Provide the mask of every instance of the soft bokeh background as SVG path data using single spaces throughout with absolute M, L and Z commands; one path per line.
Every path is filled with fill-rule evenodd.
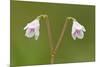
M 11 66 L 28 65 L 48 64 L 50 64 L 50 50 L 48 40 L 47 30 L 45 22 L 42 19 L 41 22 L 40 36 L 39 38 L 36 42 L 33 37 L 32 39 L 29 39 L 24 36 L 25 32 L 23 29 L 26 25 L 28 23 L 35 19 L 38 16 L 42 14 L 46 14 L 49 16 L 49 20 L 51 25 L 53 38 L 54 46 L 55 46 L 57 42 L 64 24 L 66 17 L 71 16 L 76 18 L 81 24 L 85 26 L 86 30 L 85 36 L 84 39 L 80 40 L 78 39 L 74 41 L 71 36 L 71 28 L 72 24 L 70 21 L 66 29 L 66 31 L 64 35 L 64 37 L 61 44 L 60 48 L 58 49 L 56 58 L 55 63 L 68 63 L 79 62 L 83 62 L 94 61 L 95 59 L 95 7 L 93 6 L 85 5 L 81 5 L 63 4 L 54 4 L 46 3 L 30 2 L 16 1 L 12 1 L 11 4 Z

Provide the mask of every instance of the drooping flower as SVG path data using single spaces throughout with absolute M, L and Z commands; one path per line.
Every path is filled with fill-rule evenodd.
M 72 37 L 75 41 L 77 39 L 75 38 L 82 39 L 84 38 L 84 32 L 86 32 L 86 30 L 84 26 L 80 24 L 79 23 L 79 22 L 74 19 L 73 21 L 72 30 L 71 35 L 72 33 Z
M 26 37 L 30 38 L 35 37 L 35 40 L 37 40 L 39 36 L 40 32 L 39 31 L 40 27 L 39 18 L 36 18 L 36 19 L 29 23 L 24 27 L 24 30 L 26 30 L 25 35 Z

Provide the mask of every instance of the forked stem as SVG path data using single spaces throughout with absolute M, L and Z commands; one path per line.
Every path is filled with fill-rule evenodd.
M 57 40 L 57 44 L 56 47 L 52 50 L 51 59 L 51 64 L 54 64 L 55 56 L 56 56 L 57 50 L 59 47 L 61 43 L 62 39 L 64 35 L 65 29 L 66 31 L 67 24 L 67 20 L 66 20 L 63 27 L 58 41 Z
M 51 56 L 50 63 L 53 64 L 54 64 L 55 57 L 57 52 L 57 50 L 59 47 L 61 43 L 62 39 L 64 35 L 65 29 L 66 31 L 67 24 L 67 22 L 68 24 L 67 19 L 74 19 L 71 17 L 67 17 L 66 21 L 65 22 L 60 35 L 59 40 L 58 39 L 55 49 L 53 46 L 52 36 L 51 29 L 48 17 L 47 15 L 40 15 L 43 16 L 44 19 L 45 17 L 46 21 L 47 29 L 48 33 L 49 45 L 50 43 Z
M 57 51 L 57 50 L 59 47 L 61 43 L 62 39 L 64 35 L 65 29 L 66 31 L 67 24 L 67 20 L 66 20 L 63 27 L 58 41 L 57 42 L 56 46 L 52 52 L 53 54 L 52 59 L 52 63 L 54 63 L 55 58 Z

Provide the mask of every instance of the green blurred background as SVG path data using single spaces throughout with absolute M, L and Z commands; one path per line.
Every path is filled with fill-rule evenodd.
M 95 6 L 91 5 L 81 5 L 65 4 L 49 3 L 31 2 L 15 1 L 11 1 L 11 66 L 15 66 L 30 65 L 51 64 L 50 63 L 50 50 L 49 46 L 47 29 L 46 25 L 43 19 L 40 24 L 41 24 L 39 40 L 38 38 L 37 42 L 34 38 L 30 39 L 29 40 L 26 36 L 25 38 L 25 32 L 23 28 L 25 27 L 27 23 L 31 22 L 33 20 L 38 16 L 42 14 L 46 14 L 49 16 L 50 26 L 51 24 L 53 38 L 54 46 L 55 46 L 57 42 L 64 24 L 65 22 L 66 17 L 67 17 L 71 16 L 76 18 L 80 24 L 84 25 L 86 29 L 86 31 L 84 39 L 80 40 L 79 39 L 75 40 L 73 40 L 71 34 L 71 30 L 72 22 L 69 22 L 66 29 L 63 40 L 62 41 L 60 48 L 58 49 L 55 61 L 56 64 L 61 63 L 68 63 L 81 62 L 85 62 L 94 61 L 95 59 Z

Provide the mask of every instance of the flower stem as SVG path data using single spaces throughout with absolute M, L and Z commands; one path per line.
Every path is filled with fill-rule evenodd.
M 50 61 L 52 65 L 54 62 L 54 58 L 53 49 L 53 45 L 52 36 L 51 29 L 49 21 L 48 16 L 45 16 L 47 28 L 48 34 L 49 43 L 50 47 L 50 52 L 51 58 Z
M 50 51 L 51 56 L 50 63 L 53 64 L 54 64 L 55 58 L 57 51 L 57 50 L 59 47 L 61 42 L 64 35 L 65 29 L 66 31 L 67 24 L 67 20 L 66 20 L 62 29 L 62 31 L 60 35 L 59 40 L 58 39 L 57 44 L 55 48 L 53 46 L 52 36 L 51 29 L 48 17 L 47 15 L 42 16 L 46 19 L 47 30 L 48 32 L 48 36 L 50 47 L 51 53 Z
M 61 43 L 62 39 L 64 35 L 65 29 L 66 31 L 67 24 L 67 20 L 66 20 L 62 29 L 62 31 L 60 35 L 59 39 L 56 46 L 52 51 L 51 58 L 51 64 L 54 64 L 55 57 L 57 52 L 57 50 L 59 47 Z
M 54 50 L 56 52 L 59 47 L 61 42 L 64 35 L 65 29 L 66 31 L 67 24 L 67 20 L 66 20 L 62 29 L 62 31 L 60 35 L 59 39 L 56 46 Z
M 54 63 L 55 58 L 57 51 L 57 50 L 59 47 L 61 42 L 64 35 L 64 33 L 66 29 L 67 25 L 67 21 L 65 21 L 62 31 L 60 35 L 59 39 L 55 48 L 52 52 L 51 63 Z

